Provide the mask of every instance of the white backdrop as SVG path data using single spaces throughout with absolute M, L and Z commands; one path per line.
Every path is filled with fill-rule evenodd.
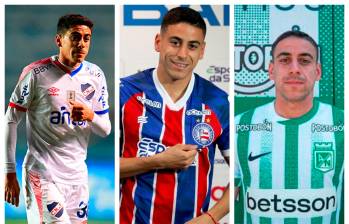
M 163 6 L 165 5 L 148 5 L 144 6 L 136 5 L 128 5 L 126 6 L 121 6 L 120 43 L 120 77 L 133 74 L 140 70 L 152 67 L 156 67 L 158 62 L 158 54 L 154 49 L 154 42 L 155 36 L 160 30 L 161 17 L 169 9 L 179 5 Z M 206 5 L 189 6 L 200 12 L 204 18 L 207 25 L 206 44 L 206 48 L 204 57 L 198 64 L 194 71 L 214 83 L 222 89 L 229 93 L 229 81 L 230 77 L 229 70 L 229 7 L 221 5 L 210 6 Z M 214 177 L 211 195 L 211 205 L 221 196 L 223 191 L 229 180 L 229 169 L 217 149 L 215 164 Z M 229 223 L 229 215 L 228 215 L 219 223 Z

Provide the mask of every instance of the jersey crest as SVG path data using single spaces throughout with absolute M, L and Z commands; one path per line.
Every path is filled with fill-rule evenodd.
M 327 172 L 334 169 L 334 161 L 335 153 L 333 149 L 333 145 L 332 142 L 315 142 L 314 145 L 314 168 L 323 172 Z

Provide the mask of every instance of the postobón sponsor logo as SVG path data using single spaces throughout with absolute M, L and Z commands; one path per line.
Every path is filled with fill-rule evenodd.
M 150 100 L 146 98 L 140 97 L 142 96 L 137 96 L 137 100 L 141 102 L 143 104 L 147 105 L 151 107 L 157 108 L 161 108 L 161 103 L 156 101 Z
M 315 132 L 340 132 L 344 131 L 344 126 L 343 124 L 333 125 L 326 124 L 312 123 L 311 127 L 311 131 L 314 133 Z
M 166 150 L 166 146 L 160 143 L 156 142 L 149 138 L 143 138 L 137 143 L 138 149 L 137 156 L 140 157 L 147 157 L 152 156 L 156 154 L 160 153 Z
M 267 131 L 271 132 L 272 130 L 272 122 L 271 122 L 266 119 L 262 122 L 264 123 L 248 124 L 237 124 L 236 127 L 236 133 L 244 132 L 257 131 Z
M 317 189 L 254 189 L 250 188 L 246 190 L 245 203 L 247 210 L 247 212 L 253 215 L 274 218 L 303 218 L 321 216 L 327 215 L 336 210 L 337 204 L 336 192 L 335 188 Z
M 313 153 L 314 157 L 314 168 L 318 170 L 323 172 L 327 172 L 333 170 L 334 168 L 335 151 L 333 149 L 333 143 L 331 142 L 315 142 L 314 145 L 314 149 Z

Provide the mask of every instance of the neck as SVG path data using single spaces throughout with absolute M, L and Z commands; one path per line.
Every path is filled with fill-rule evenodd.
M 78 63 L 72 62 L 65 58 L 60 55 L 59 54 L 58 59 L 59 62 L 70 70 L 73 70 L 79 67 L 81 63 Z
M 157 71 L 157 75 L 158 79 L 162 85 L 165 89 L 168 94 L 171 98 L 174 103 L 178 101 L 184 94 L 191 79 L 191 75 L 182 79 L 173 79 L 168 75 L 166 75 L 165 71 L 159 67 L 158 67 Z
M 282 97 L 277 97 L 275 101 L 275 109 L 277 114 L 285 118 L 291 119 L 292 118 L 296 118 L 301 116 L 305 114 L 311 110 L 313 106 L 313 99 L 312 97 L 303 101 L 296 101 L 292 102 L 284 100 Z

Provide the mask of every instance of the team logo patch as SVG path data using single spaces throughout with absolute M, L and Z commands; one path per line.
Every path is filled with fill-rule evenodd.
M 90 100 L 93 96 L 95 94 L 95 90 L 93 86 L 91 84 L 87 83 L 85 84 L 81 84 L 81 89 L 82 93 L 87 100 Z
M 58 202 L 52 202 L 52 203 L 47 205 L 48 210 L 52 216 L 54 216 L 58 218 L 62 216 L 63 214 L 63 210 L 64 212 L 63 206 Z
M 314 149 L 313 153 L 314 157 L 314 168 L 323 172 L 327 172 L 334 169 L 335 153 L 333 149 L 333 145 L 332 142 L 315 142 L 314 145 Z
M 192 134 L 193 138 L 197 144 L 198 143 L 201 146 L 205 147 L 211 144 L 213 140 L 214 134 L 213 128 L 208 124 L 206 123 L 199 123 L 197 124 L 196 124 L 192 131 Z
M 47 89 L 49 97 L 50 96 L 58 96 L 59 94 L 57 93 L 61 90 L 55 87 L 49 87 L 51 88 Z

